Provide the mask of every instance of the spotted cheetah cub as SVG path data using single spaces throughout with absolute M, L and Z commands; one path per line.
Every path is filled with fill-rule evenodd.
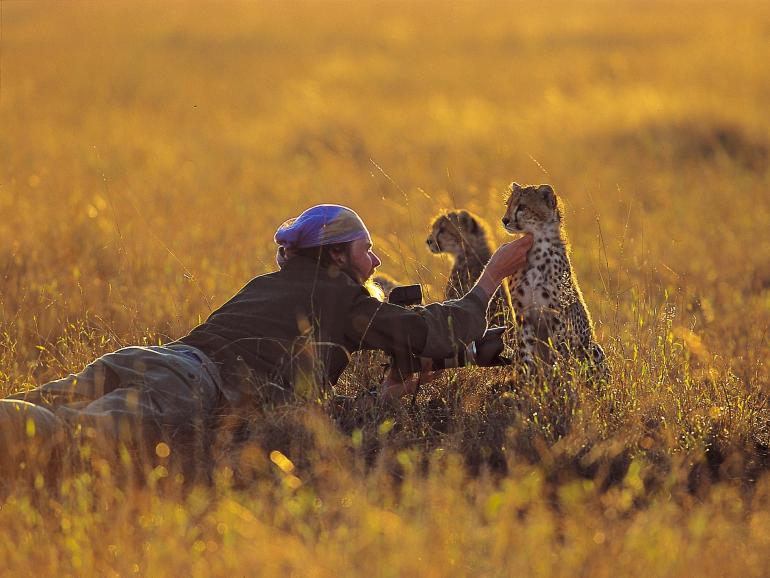
M 473 287 L 493 253 L 493 248 L 489 240 L 488 228 L 482 219 L 466 210 L 461 210 L 440 214 L 435 218 L 431 228 L 431 232 L 427 239 L 427 245 L 433 254 L 447 253 L 453 257 L 454 263 L 445 290 L 445 299 L 460 299 Z M 510 293 L 505 282 L 490 301 L 487 317 L 490 325 L 506 325 L 506 311 L 510 311 Z
M 595 337 L 592 321 L 570 262 L 568 244 L 562 223 L 562 205 L 551 185 L 521 186 L 515 182 L 510 185 L 506 211 L 501 223 L 509 233 L 531 233 L 534 237 L 534 244 L 529 252 L 527 266 L 511 278 L 511 296 L 518 323 L 518 346 L 521 360 L 530 372 L 536 368 L 536 359 L 552 364 L 557 360 L 554 351 L 563 359 L 575 357 L 586 362 L 592 379 L 604 379 L 607 375 L 605 356 Z

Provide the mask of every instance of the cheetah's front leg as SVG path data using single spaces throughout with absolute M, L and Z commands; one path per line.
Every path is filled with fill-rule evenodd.
M 534 327 L 528 320 L 521 320 L 520 325 L 520 331 L 518 349 L 520 365 L 527 376 L 532 376 L 536 374 L 537 370 L 537 335 Z

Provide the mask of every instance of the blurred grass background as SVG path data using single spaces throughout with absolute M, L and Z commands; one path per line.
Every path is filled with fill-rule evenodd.
M 504 443 L 490 434 L 473 390 L 490 375 L 472 373 L 443 385 L 454 395 L 449 428 L 421 454 L 436 468 L 404 474 L 406 490 L 377 490 L 390 468 L 362 469 L 347 429 L 332 453 L 345 472 L 316 471 L 324 461 L 289 455 L 321 481 L 299 496 L 276 469 L 272 486 L 254 485 L 246 496 L 228 491 L 206 506 L 139 493 L 130 508 L 108 488 L 93 501 L 37 505 L 13 495 L 2 512 L 6 531 L 25 539 L 2 553 L 15 573 L 43 568 L 53 573 L 144 574 L 211 573 L 410 576 L 553 574 L 763 574 L 767 567 L 767 484 L 754 482 L 766 459 L 768 367 L 770 312 L 770 118 L 770 6 L 760 1 L 338 2 L 26 2 L 3 0 L 0 75 L 0 389 L 8 393 L 77 369 L 99 354 L 127 344 L 163 342 L 182 335 L 254 276 L 274 268 L 272 235 L 279 223 L 318 202 L 351 205 L 369 225 L 386 272 L 403 281 L 424 282 L 432 299 L 440 299 L 450 264 L 429 254 L 424 243 L 431 217 L 444 208 L 465 207 L 487 218 L 502 243 L 503 190 L 510 181 L 553 184 L 565 200 L 575 269 L 617 374 L 610 394 L 578 393 L 577 408 L 549 393 L 517 389 Z M 583 449 L 601 441 L 604 454 L 625 459 L 612 492 L 589 473 L 562 480 L 559 459 L 584 461 Z M 502 478 L 467 478 L 452 456 L 466 456 L 472 435 L 495 446 L 508 465 Z M 425 428 L 419 414 L 396 418 L 407 434 L 393 451 L 402 470 Z M 694 466 L 709 468 L 721 488 L 701 494 L 692 481 Z M 130 522 L 108 531 L 115 507 Z M 244 542 L 265 544 L 263 553 L 243 552 Z M 741 465 L 722 470 L 733 447 Z M 117 551 L 95 543 L 107 531 Z M 59 535 L 33 557 L 42 536 Z M 723 550 L 738 557 L 724 566 Z M 447 451 L 449 465 L 432 454 Z

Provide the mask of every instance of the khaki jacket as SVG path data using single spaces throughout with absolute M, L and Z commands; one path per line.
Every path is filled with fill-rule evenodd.
M 476 289 L 461 299 L 411 308 L 381 302 L 371 296 L 364 287 L 336 268 L 322 269 L 311 259 L 296 257 L 287 262 L 281 270 L 254 278 L 231 299 L 179 341 L 198 348 L 219 366 L 225 395 L 231 403 L 238 403 L 246 383 L 265 380 L 291 390 L 299 380 L 311 379 L 320 384 L 335 384 L 349 362 L 351 353 L 360 350 L 383 350 L 393 356 L 400 368 L 409 367 L 412 355 L 441 359 L 454 356 L 457 349 L 482 336 L 486 328 L 486 311 L 488 300 L 482 290 Z

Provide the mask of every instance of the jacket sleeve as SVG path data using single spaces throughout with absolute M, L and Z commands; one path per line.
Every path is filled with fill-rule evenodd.
M 460 299 L 431 304 L 419 310 L 428 327 L 425 344 L 419 355 L 427 358 L 441 359 L 454 356 L 458 349 L 481 337 L 487 329 L 486 315 L 489 300 L 481 289 L 476 288 Z
M 454 356 L 457 350 L 483 335 L 486 328 L 486 310 L 489 300 L 481 289 L 475 289 L 461 299 L 410 308 L 381 302 L 370 296 L 362 288 L 362 293 L 354 301 L 350 317 L 351 321 L 347 337 L 356 344 L 359 349 L 381 349 L 395 356 L 397 360 L 406 356 L 418 356 L 440 359 Z

